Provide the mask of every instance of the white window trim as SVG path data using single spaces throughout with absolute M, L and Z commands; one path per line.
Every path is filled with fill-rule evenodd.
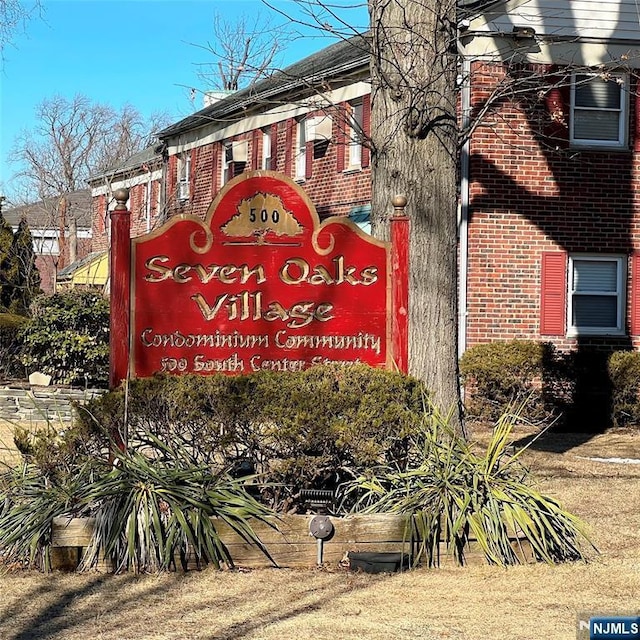
M 298 181 L 304 181 L 306 178 L 306 118 L 297 119 L 296 128 L 295 165 L 295 179 Z
M 567 301 L 567 337 L 573 337 L 589 335 L 612 336 L 626 335 L 625 321 L 625 315 L 627 260 L 625 255 L 576 253 L 569 255 Z M 573 325 L 572 318 L 573 286 L 574 260 L 579 261 L 583 260 L 609 262 L 617 262 L 617 272 L 616 293 L 591 291 L 590 295 L 615 295 L 617 299 L 617 327 L 580 327 Z
M 261 169 L 266 170 L 273 169 L 274 164 L 271 156 L 272 152 L 271 145 L 271 134 L 269 130 L 267 130 L 262 132 L 262 152 Z M 267 160 L 269 160 L 269 166 L 267 166 Z
M 228 172 L 229 166 L 233 163 L 232 154 L 232 141 L 228 141 L 222 143 L 222 151 L 220 181 L 221 186 L 225 185 L 228 181 Z M 231 159 L 227 161 L 227 156 L 231 155 Z
M 33 244 L 34 254 L 42 256 L 58 256 L 60 252 L 58 232 L 50 230 L 40 230 L 36 229 L 32 231 Z
M 609 73 L 610 78 L 619 83 L 621 89 L 618 130 L 618 140 L 593 140 L 574 137 L 574 124 L 575 120 L 574 115 L 576 108 L 575 102 L 576 78 L 579 75 L 585 75 L 595 77 L 602 75 L 597 73 L 574 72 L 571 77 L 570 106 L 571 113 L 570 132 L 570 145 L 576 147 L 594 147 L 619 149 L 623 149 L 627 147 L 629 109 L 629 78 L 628 74 L 622 73 Z M 600 111 L 618 111 L 616 110 L 599 109 L 583 107 L 577 107 L 577 109 Z
M 178 178 L 177 191 L 178 199 L 182 201 L 190 199 L 191 158 L 191 152 L 184 152 L 178 156 Z
M 349 140 L 348 147 L 348 164 L 344 171 L 349 171 L 360 170 L 362 167 L 362 154 L 363 150 L 362 139 L 362 135 L 363 121 L 357 122 L 354 117 L 356 105 L 361 108 L 361 117 L 363 117 L 363 100 L 355 101 L 350 104 L 351 112 L 349 118 L 349 127 L 348 136 Z

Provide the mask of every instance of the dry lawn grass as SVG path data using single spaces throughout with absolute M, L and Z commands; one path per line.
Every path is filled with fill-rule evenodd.
M 63 640 L 204 639 L 295 640 L 311 636 L 339 640 L 445 640 L 555 640 L 576 638 L 576 617 L 579 612 L 640 613 L 640 465 L 618 465 L 586 460 L 591 456 L 640 458 L 640 432 L 612 431 L 592 439 L 577 437 L 548 438 L 526 456 L 542 488 L 584 519 L 601 554 L 592 553 L 589 562 L 557 566 L 533 565 L 503 569 L 488 566 L 416 571 L 397 575 L 371 576 L 336 570 L 260 570 L 244 572 L 207 571 L 156 576 L 125 576 L 56 574 L 46 575 L 29 572 L 6 573 L 0 576 L 0 639 L 5 640 Z M 482 442 L 487 433 L 480 431 L 473 436 Z

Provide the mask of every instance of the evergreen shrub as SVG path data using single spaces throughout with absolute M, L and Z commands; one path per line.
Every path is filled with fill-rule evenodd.
M 152 571 L 169 569 L 192 553 L 199 565 L 234 565 L 211 517 L 220 518 L 248 542 L 270 557 L 251 526 L 276 512 L 302 512 L 307 508 L 301 489 L 329 489 L 338 493 L 334 513 L 342 514 L 354 511 L 410 513 L 423 542 L 413 560 L 438 565 L 439 542 L 445 542 L 457 561 L 464 564 L 467 543 L 473 533 L 490 563 L 506 565 L 521 561 L 509 541 L 514 532 L 530 541 L 535 559 L 554 562 L 581 558 L 582 524 L 555 501 L 529 486 L 528 473 L 517 461 L 523 450 L 510 454 L 508 446 L 517 415 L 504 415 L 497 423 L 487 451 L 479 456 L 432 405 L 422 385 L 411 377 L 361 366 L 343 367 L 328 365 L 297 373 L 259 373 L 239 377 L 161 376 L 138 380 L 90 402 L 72 429 L 17 433 L 16 443 L 23 455 L 23 464 L 0 477 L 0 544 L 9 557 L 47 568 L 52 516 L 94 516 L 96 525 L 91 545 L 83 557 L 82 568 L 91 568 L 103 554 L 117 570 Z
M 460 360 L 460 372 L 465 390 L 465 407 L 468 416 L 473 419 L 494 422 L 503 414 L 507 407 L 527 402 L 521 418 L 535 422 L 546 420 L 563 412 L 572 394 L 571 357 L 557 352 L 551 343 L 515 340 L 506 342 L 498 342 L 475 345 L 467 350 Z
M 127 388 L 108 393 L 90 402 L 81 411 L 81 420 L 77 428 L 98 435 L 103 427 L 130 443 L 151 434 L 167 442 L 180 442 L 203 464 L 225 463 L 232 473 L 251 468 L 260 478 L 259 488 L 263 501 L 278 511 L 293 512 L 305 509 L 301 489 L 325 489 L 335 491 L 340 484 L 357 476 L 369 467 L 382 463 L 400 468 L 406 467 L 409 438 L 424 415 L 425 390 L 417 380 L 395 373 L 359 365 L 346 367 L 323 365 L 301 372 L 263 372 L 242 376 L 159 376 L 131 381 Z M 127 433 L 123 431 L 126 394 L 127 400 Z
M 38 298 L 32 305 L 32 317 L 24 326 L 21 336 L 23 347 L 21 361 L 28 373 L 39 371 L 51 375 L 54 383 L 86 386 L 107 387 L 109 374 L 109 301 L 99 293 L 91 291 L 74 291 Z
M 0 313 L 0 377 L 7 379 L 22 377 L 24 373 L 24 369 L 20 363 L 21 345 L 19 337 L 21 329 L 27 321 L 26 317 L 9 313 Z
M 612 419 L 614 427 L 622 427 L 640 424 L 640 352 L 632 351 L 618 351 L 611 354 L 608 364 L 608 369 L 612 390 Z

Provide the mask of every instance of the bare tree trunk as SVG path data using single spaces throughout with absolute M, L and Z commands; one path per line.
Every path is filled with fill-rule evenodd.
M 372 211 L 374 231 L 384 236 L 393 195 L 405 195 L 408 200 L 407 211 L 411 225 L 410 255 L 409 366 L 411 374 L 425 381 L 437 406 L 443 411 L 454 408 L 453 425 L 460 428 L 460 404 L 457 355 L 457 271 L 456 188 L 457 170 L 455 0 L 369 0 L 372 36 L 372 111 L 371 115 L 372 173 Z
M 77 228 L 77 223 L 74 213 L 69 219 L 69 264 L 75 263 L 77 259 L 78 233 Z
M 57 272 L 66 266 L 66 218 L 68 203 L 66 195 L 60 198 L 58 212 L 58 253 Z

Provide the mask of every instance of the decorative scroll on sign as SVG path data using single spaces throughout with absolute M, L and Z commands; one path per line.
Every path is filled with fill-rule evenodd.
M 243 174 L 227 184 L 211 204 L 205 220 L 185 215 L 175 217 L 157 230 L 132 241 L 131 356 L 130 369 L 132 376 L 146 376 L 163 371 L 177 373 L 249 373 L 262 370 L 295 371 L 326 362 L 361 363 L 384 367 L 391 366 L 390 245 L 367 235 L 347 219 L 335 217 L 320 222 L 313 205 L 299 186 L 280 174 L 264 171 Z

